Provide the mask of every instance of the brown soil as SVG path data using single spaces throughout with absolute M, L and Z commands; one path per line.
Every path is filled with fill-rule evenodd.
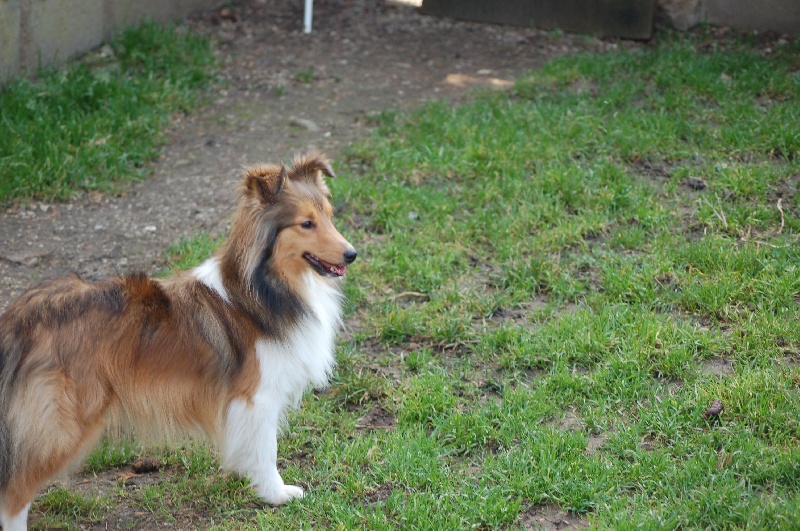
M 535 529 L 545 531 L 585 529 L 590 528 L 590 523 L 586 518 L 572 514 L 562 510 L 555 505 L 536 505 L 531 507 L 522 514 L 522 527 L 525 529 Z
M 225 232 L 232 207 L 232 192 L 243 165 L 261 161 L 280 162 L 314 146 L 328 153 L 335 161 L 343 146 L 370 133 L 369 115 L 387 109 L 410 109 L 430 99 L 463 100 L 475 86 L 503 88 L 549 59 L 581 49 L 606 49 L 619 44 L 581 36 L 557 35 L 533 29 L 478 24 L 424 16 L 411 6 L 379 0 L 316 0 L 313 34 L 302 34 L 302 2 L 295 0 L 246 0 L 221 10 L 194 16 L 186 24 L 214 40 L 219 57 L 221 82 L 213 90 L 209 103 L 190 116 L 176 116 L 168 134 L 169 140 L 149 179 L 127 186 L 119 195 L 84 194 L 68 202 L 49 204 L 39 202 L 11 207 L 0 213 L 0 311 L 32 284 L 51 276 L 73 272 L 89 279 L 140 271 L 152 274 L 165 266 L 165 250 L 170 244 L 200 231 Z M 155 522 L 153 515 L 119 503 L 102 527 L 154 528 L 166 525 L 176 528 L 203 528 L 202 514 L 175 514 L 173 523 Z M 80 491 L 104 492 L 114 488 L 128 469 L 118 469 L 93 477 L 74 477 L 68 484 Z M 571 518 L 548 508 L 527 513 L 525 525 L 575 526 Z M 365 425 L 392 429 L 395 418 L 377 406 L 361 421 Z M 168 470 L 143 480 L 168 481 Z M 137 488 L 138 476 L 125 488 Z

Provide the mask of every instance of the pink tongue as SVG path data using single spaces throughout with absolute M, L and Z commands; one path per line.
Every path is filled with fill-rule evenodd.
M 341 266 L 329 263 L 319 259 L 319 263 L 326 269 L 330 272 L 339 276 L 344 276 L 346 272 L 346 266 Z

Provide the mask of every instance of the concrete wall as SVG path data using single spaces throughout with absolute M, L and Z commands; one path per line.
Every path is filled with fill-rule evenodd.
M 422 11 L 429 14 L 488 22 L 503 23 L 549 28 L 556 27 L 569 31 L 630 38 L 649 38 L 652 28 L 653 0 L 423 0 Z M 687 30 L 704 20 L 713 26 L 727 26 L 748 30 L 773 31 L 783 33 L 800 32 L 800 0 L 657 0 L 658 7 L 673 26 L 681 30 Z
M 726 26 L 748 30 L 771 31 L 783 33 L 800 32 L 800 0 L 659 0 L 659 6 L 673 26 L 681 30 L 686 30 L 703 21 L 715 26 Z
M 116 32 L 127 26 L 136 24 L 147 17 L 160 22 L 179 20 L 191 13 L 213 8 L 224 4 L 226 0 L 0 0 L 0 82 L 33 71 L 40 65 L 46 66 L 73 58 L 101 44 Z
M 787 33 L 800 32 L 800 0 L 703 0 L 704 19 L 710 24 L 721 26 L 729 26 L 738 28 Z
M 558 28 L 571 32 L 616 36 L 625 38 L 642 39 L 650 38 L 652 32 L 655 0 L 458 0 L 423 0 L 421 12 L 434 15 L 447 16 L 461 19 L 546 28 Z

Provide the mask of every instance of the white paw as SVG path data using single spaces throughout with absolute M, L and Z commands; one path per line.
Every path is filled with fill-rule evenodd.
M 262 494 L 262 499 L 268 504 L 274 506 L 282 505 L 294 499 L 299 499 L 304 497 L 304 492 L 302 488 L 294 485 L 283 485 L 275 490 Z

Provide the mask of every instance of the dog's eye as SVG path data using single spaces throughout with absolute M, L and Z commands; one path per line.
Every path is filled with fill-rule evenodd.
M 312 221 L 308 220 L 305 221 L 301 223 L 301 227 L 305 229 L 311 229 L 315 227 L 315 225 Z

